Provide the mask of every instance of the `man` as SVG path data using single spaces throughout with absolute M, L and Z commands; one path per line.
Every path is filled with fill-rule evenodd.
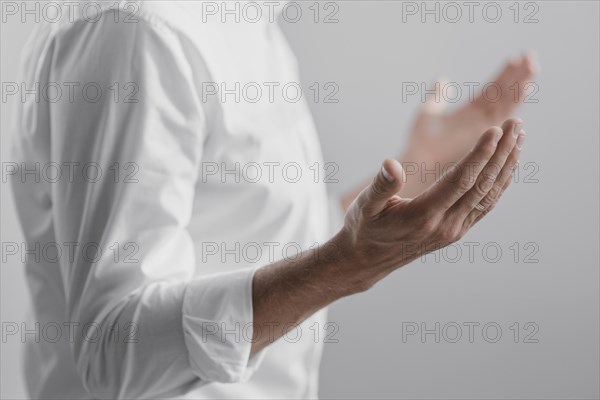
M 454 113 L 438 113 L 427 107 L 419 117 L 402 160 L 447 164 L 464 159 L 439 182 L 406 181 L 402 168 L 396 160 L 386 160 L 371 184 L 342 198 L 342 206 L 348 208 L 343 228 L 331 231 L 328 195 L 322 179 L 306 178 L 313 165 L 324 165 L 318 141 L 305 101 L 269 101 L 266 95 L 256 103 L 207 95 L 207 82 L 225 83 L 230 89 L 237 82 L 298 82 L 295 61 L 277 25 L 264 20 L 254 23 L 201 22 L 203 2 L 133 2 L 103 5 L 94 22 L 82 17 L 38 26 L 28 45 L 24 63 L 24 82 L 42 87 L 57 82 L 74 86 L 73 97 L 52 101 L 27 100 L 17 108 L 16 153 L 27 171 L 39 164 L 69 166 L 69 175 L 53 180 L 13 182 L 16 202 L 28 246 L 52 242 L 75 249 L 69 257 L 28 261 L 26 267 L 36 319 L 42 325 L 54 322 L 71 329 L 56 342 L 28 343 L 26 380 L 32 398 L 217 398 L 316 397 L 321 343 L 308 334 L 312 326 L 323 330 L 326 306 L 339 298 L 367 290 L 386 275 L 424 253 L 453 242 L 491 210 L 509 183 L 523 143 L 522 121 L 513 118 L 494 128 L 514 110 L 514 100 L 491 104 L 482 98 Z M 507 66 L 498 79 L 500 85 L 525 82 L 533 72 L 532 60 L 528 56 Z M 249 243 L 268 250 L 240 258 Z M 287 331 L 296 325 L 303 334 L 293 340 L 282 340 Z M 432 136 L 431 121 L 437 121 L 445 132 Z M 287 166 L 294 165 L 304 178 L 293 177 Z M 124 21 L 135 4 L 135 21 Z M 264 168 L 252 177 L 247 166 Z

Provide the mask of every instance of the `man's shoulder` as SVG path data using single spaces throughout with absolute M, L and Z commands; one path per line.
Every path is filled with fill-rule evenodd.
M 199 15 L 202 1 L 189 0 L 185 1 L 137 0 L 110 1 L 104 0 L 97 1 L 81 0 L 76 1 L 68 0 L 61 3 L 55 3 L 59 10 L 53 10 L 52 18 L 43 18 L 40 24 L 36 26 L 36 35 L 49 39 L 74 32 L 89 24 L 99 26 L 104 23 L 117 24 L 127 24 L 133 27 L 137 25 L 158 29 L 166 29 L 177 33 L 177 35 L 186 36 L 192 35 L 192 31 Z

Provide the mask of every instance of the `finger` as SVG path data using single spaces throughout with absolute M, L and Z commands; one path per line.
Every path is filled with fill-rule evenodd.
M 483 212 L 476 209 L 472 210 L 465 220 L 464 225 L 465 228 L 469 228 L 494 209 L 500 198 L 512 181 L 514 170 L 517 168 L 522 146 L 525 139 L 525 132 L 521 130 L 518 137 L 516 145 L 510 155 L 505 165 L 502 169 L 498 178 L 494 185 L 493 189 L 484 197 L 480 203 L 484 210 Z
M 536 56 L 530 52 L 508 62 L 505 66 L 503 70 L 494 81 L 495 82 L 502 86 L 502 89 L 510 89 L 508 88 L 516 83 L 514 82 L 522 81 L 531 78 L 537 71 L 537 65 Z
M 529 81 L 538 71 L 538 67 L 535 55 L 530 52 L 521 57 L 512 59 L 507 62 L 500 73 L 493 80 L 493 84 L 486 87 L 481 93 L 475 101 L 482 107 L 492 116 L 498 116 L 498 118 L 509 115 L 514 111 L 523 100 L 527 94 L 525 89 Z
M 427 93 L 430 93 L 425 102 L 423 109 L 426 113 L 433 114 L 441 114 L 446 110 L 448 106 L 448 102 L 444 96 L 443 91 L 444 88 L 448 83 L 447 79 L 441 78 L 432 85 L 433 87 L 430 86 Z
M 533 54 L 527 54 L 523 56 L 519 65 L 515 72 L 514 76 L 509 79 L 504 85 L 503 90 L 507 89 L 507 94 L 504 102 L 506 107 L 509 112 L 520 104 L 528 94 L 531 89 L 530 84 L 532 83 L 531 80 L 537 71 L 537 63 Z
M 505 64 L 502 70 L 498 75 L 493 81 L 494 82 L 503 85 L 512 80 L 514 80 L 514 78 L 517 74 L 522 60 L 516 58 L 512 58 Z
M 383 163 L 379 173 L 374 177 L 373 181 L 368 187 L 363 190 L 359 196 L 358 201 L 365 214 L 371 216 L 375 216 L 384 209 L 390 199 L 400 190 L 405 179 L 405 174 L 402 167 L 398 161 L 391 159 L 386 159 Z
M 505 76 L 503 80 L 499 82 L 502 86 L 503 90 L 511 94 L 504 97 L 513 101 L 513 103 L 520 103 L 525 95 L 524 87 L 528 82 L 537 72 L 537 62 L 534 53 L 527 53 L 520 58 L 516 65 L 512 68 L 510 73 Z M 515 85 L 518 85 L 518 92 L 515 93 Z
M 501 191 L 499 197 L 498 195 L 498 200 L 510 185 L 512 182 L 514 174 L 514 171 L 510 176 L 509 180 L 506 182 Z M 497 201 L 491 206 L 490 211 L 489 209 L 487 213 L 481 213 L 477 217 L 473 223 L 473 225 L 477 223 L 488 213 L 496 206 L 497 202 Z
M 475 184 L 452 208 L 449 212 L 459 220 L 463 221 L 469 214 L 484 198 L 491 191 L 499 191 L 494 186 L 501 172 L 513 150 L 516 146 L 516 142 L 523 123 L 520 119 L 508 119 L 502 124 L 503 135 L 498 144 L 496 151 L 477 178 Z
M 511 174 L 508 180 L 502 188 L 496 199 L 489 208 L 484 212 L 473 213 L 475 217 L 473 221 L 470 224 L 470 225 L 465 222 L 464 226 L 469 228 L 476 224 L 494 209 L 502 195 L 511 184 L 513 179 L 514 173 Z
M 537 56 L 534 51 L 529 51 L 524 54 L 523 60 L 524 58 L 524 65 L 527 70 L 529 75 L 533 76 L 539 73 L 540 71 L 540 66 L 538 61 Z
M 483 134 L 473 149 L 458 164 L 454 166 L 442 176 L 440 180 L 433 185 L 421 195 L 414 200 L 418 201 L 431 202 L 427 206 L 444 212 L 454 205 L 473 185 L 477 177 L 481 172 L 484 167 L 496 151 L 498 142 L 503 132 L 500 127 L 492 127 Z
M 537 61 L 537 55 L 533 52 L 530 51 L 522 55 L 520 69 L 522 78 L 524 77 L 529 78 L 535 75 L 539 72 L 539 65 Z

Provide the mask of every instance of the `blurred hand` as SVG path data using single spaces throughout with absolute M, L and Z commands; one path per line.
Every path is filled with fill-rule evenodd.
M 344 258 L 351 261 L 340 265 L 349 265 L 351 270 L 340 271 L 347 284 L 359 291 L 366 290 L 389 273 L 426 253 L 446 246 L 459 239 L 478 221 L 494 207 L 500 196 L 511 182 L 512 173 L 517 163 L 525 134 L 522 128 L 522 120 L 510 119 L 503 124 L 502 128 L 494 127 L 489 129 L 482 135 L 474 148 L 452 169 L 425 192 L 413 199 L 403 198 L 395 194 L 402 190 L 405 172 L 396 160 L 386 160 L 380 172 L 369 186 L 363 190 L 351 205 L 346 215 L 340 242 L 345 254 Z
M 449 165 L 458 161 L 470 150 L 482 132 L 490 126 L 498 125 L 512 114 L 521 103 L 526 95 L 526 86 L 537 70 L 535 57 L 530 53 L 519 58 L 509 61 L 493 81 L 497 85 L 490 86 L 488 96 L 481 94 L 473 100 L 452 111 L 446 110 L 448 104 L 441 95 L 429 95 L 428 100 L 417 116 L 411 130 L 406 149 L 400 160 L 408 171 L 407 181 L 400 194 L 406 197 L 413 197 L 421 193 L 435 182 L 436 177 L 433 173 L 424 174 L 428 171 L 444 171 Z M 440 82 L 435 86 L 438 91 L 442 91 L 446 82 Z M 501 87 L 501 96 L 496 100 L 496 87 Z

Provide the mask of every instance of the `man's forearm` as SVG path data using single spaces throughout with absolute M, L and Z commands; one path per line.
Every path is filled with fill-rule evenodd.
M 344 241 L 339 234 L 325 244 L 306 252 L 297 260 L 282 260 L 259 269 L 255 273 L 253 283 L 253 322 L 257 331 L 267 332 L 271 334 L 257 336 L 252 344 L 251 355 L 255 354 L 286 333 L 284 329 L 302 322 L 316 312 L 340 298 L 360 291 L 360 282 L 352 282 L 352 278 L 343 272 L 348 270 L 350 260 L 345 256 Z

